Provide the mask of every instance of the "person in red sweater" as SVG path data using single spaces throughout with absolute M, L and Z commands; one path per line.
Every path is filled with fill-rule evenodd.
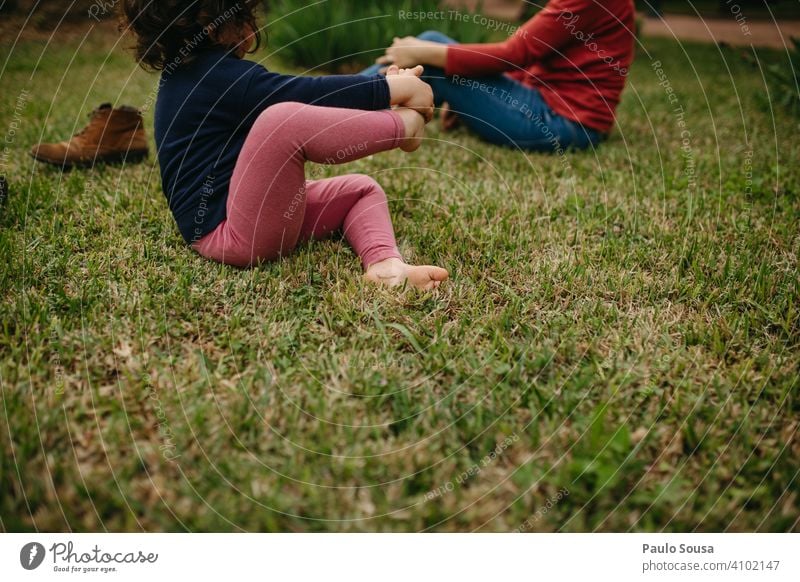
M 545 7 L 504 42 L 485 44 L 459 44 L 438 32 L 428 32 L 418 37 L 396 38 L 376 67 L 393 64 L 404 68 L 422 64 L 427 68 L 425 78 L 433 88 L 437 104 L 442 106 L 444 128 L 450 127 L 456 116 L 481 137 L 493 143 L 540 151 L 562 151 L 569 148 L 582 149 L 595 146 L 604 139 L 615 123 L 615 114 L 634 54 L 634 0 L 550 0 Z

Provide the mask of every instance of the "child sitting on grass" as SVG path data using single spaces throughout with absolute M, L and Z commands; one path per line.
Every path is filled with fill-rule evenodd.
M 373 179 L 364 175 L 349 175 L 323 180 L 305 180 L 304 163 L 339 164 L 395 148 L 410 152 L 419 148 L 426 123 L 433 115 L 432 89 L 420 79 L 422 67 L 403 71 L 394 66 L 386 76 L 347 76 L 299 77 L 276 74 L 243 57 L 257 48 L 261 40 L 255 16 L 257 0 L 123 0 L 123 26 L 136 34 L 136 57 L 144 67 L 162 72 L 155 114 L 155 132 L 164 192 L 183 238 L 202 256 L 242 268 L 281 258 L 292 251 L 300 241 L 321 238 L 341 229 L 363 263 L 367 280 L 392 286 L 407 283 L 421 289 L 433 289 L 448 278 L 448 272 L 438 267 L 406 265 L 398 251 L 384 191 Z

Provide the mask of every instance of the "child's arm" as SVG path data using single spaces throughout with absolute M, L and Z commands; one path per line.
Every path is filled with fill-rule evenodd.
M 282 102 L 297 102 L 322 106 L 369 110 L 385 109 L 395 105 L 408 107 L 417 110 L 426 117 L 432 116 L 433 104 L 432 91 L 428 85 L 414 75 L 385 77 L 380 75 L 367 76 L 357 75 L 338 75 L 315 77 L 304 77 L 278 74 L 269 72 L 259 65 L 253 64 L 253 70 L 244 90 L 243 105 L 252 114 L 256 115 L 270 106 Z

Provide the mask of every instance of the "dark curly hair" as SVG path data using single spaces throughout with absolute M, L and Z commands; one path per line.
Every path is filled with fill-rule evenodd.
M 261 38 L 255 12 L 259 4 L 259 0 L 123 0 L 121 4 L 120 27 L 122 31 L 130 30 L 136 35 L 136 43 L 133 48 L 137 59 L 143 68 L 155 70 L 165 70 L 191 61 L 197 52 L 214 47 L 235 50 L 241 40 L 243 32 L 249 27 L 256 41 L 254 51 L 260 46 Z

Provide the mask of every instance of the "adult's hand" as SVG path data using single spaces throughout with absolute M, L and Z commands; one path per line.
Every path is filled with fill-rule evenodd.
M 386 54 L 376 60 L 377 64 L 390 65 L 396 65 L 401 68 L 409 68 L 418 65 L 430 65 L 442 68 L 446 65 L 447 55 L 447 45 L 430 41 L 421 40 L 415 37 L 410 36 L 402 38 L 395 37 L 392 45 L 386 50 Z
M 395 65 L 391 65 L 383 71 L 386 76 L 396 75 L 403 76 L 410 76 L 421 77 L 425 69 L 420 65 L 416 66 L 412 68 L 406 68 L 402 69 Z

